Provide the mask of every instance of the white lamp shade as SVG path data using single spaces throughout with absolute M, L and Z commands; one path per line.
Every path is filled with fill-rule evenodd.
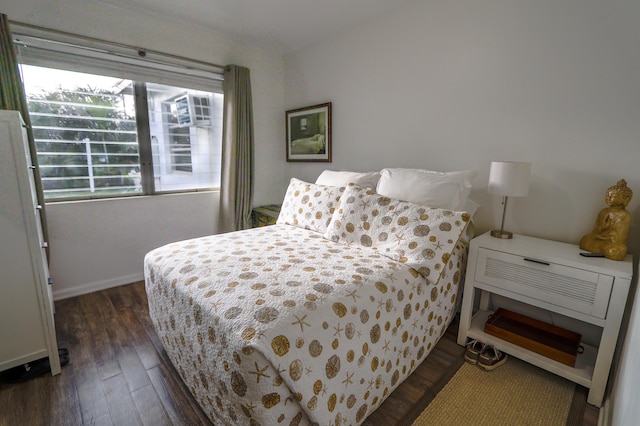
M 514 162 L 509 161 L 505 162 L 491 162 L 488 188 L 488 192 L 492 194 L 513 197 L 526 196 L 528 192 L 531 172 L 531 163 L 525 162 Z

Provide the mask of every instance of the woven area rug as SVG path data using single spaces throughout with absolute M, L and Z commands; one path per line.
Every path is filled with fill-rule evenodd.
M 571 407 L 575 386 L 572 382 L 510 356 L 505 364 L 490 372 L 483 371 L 476 366 L 464 364 L 414 422 L 412 426 L 477 425 L 537 425 L 546 426 L 567 424 L 567 420 Z

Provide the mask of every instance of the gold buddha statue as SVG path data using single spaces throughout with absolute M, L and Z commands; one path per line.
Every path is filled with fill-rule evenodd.
M 598 215 L 593 229 L 591 233 L 584 236 L 581 240 L 579 245 L 581 249 L 594 253 L 598 253 L 603 254 L 606 258 L 619 261 L 625 258 L 627 251 L 627 247 L 626 242 L 630 228 L 631 222 L 631 214 L 625 208 L 629 203 L 632 197 L 633 193 L 631 189 L 627 187 L 627 183 L 624 179 L 620 179 L 616 185 L 608 188 L 605 197 L 605 202 L 609 207 L 602 209 Z

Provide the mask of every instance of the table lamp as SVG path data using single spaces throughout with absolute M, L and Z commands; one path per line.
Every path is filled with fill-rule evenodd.
M 501 195 L 503 198 L 503 210 L 500 230 L 491 230 L 491 236 L 503 239 L 511 239 L 514 235 L 510 232 L 504 230 L 504 224 L 507 206 L 508 197 L 519 197 L 526 196 L 529 189 L 529 185 L 531 169 L 531 163 L 523 162 L 500 161 L 491 163 L 488 187 L 488 192 L 491 194 Z

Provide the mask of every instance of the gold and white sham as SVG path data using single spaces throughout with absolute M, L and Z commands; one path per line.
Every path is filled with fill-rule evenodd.
M 432 283 L 437 282 L 441 271 L 448 261 L 452 251 L 470 220 L 469 213 L 428 207 L 389 198 L 381 195 L 370 189 L 366 189 L 350 183 L 346 188 L 323 237 L 342 244 L 354 244 L 373 249 L 379 253 L 413 268 Z
M 322 233 L 326 231 L 328 225 L 339 202 L 341 196 L 345 188 L 341 187 L 314 184 L 305 182 L 296 178 L 292 178 L 285 195 L 279 216 L 275 224 L 285 224 L 295 226 Z

